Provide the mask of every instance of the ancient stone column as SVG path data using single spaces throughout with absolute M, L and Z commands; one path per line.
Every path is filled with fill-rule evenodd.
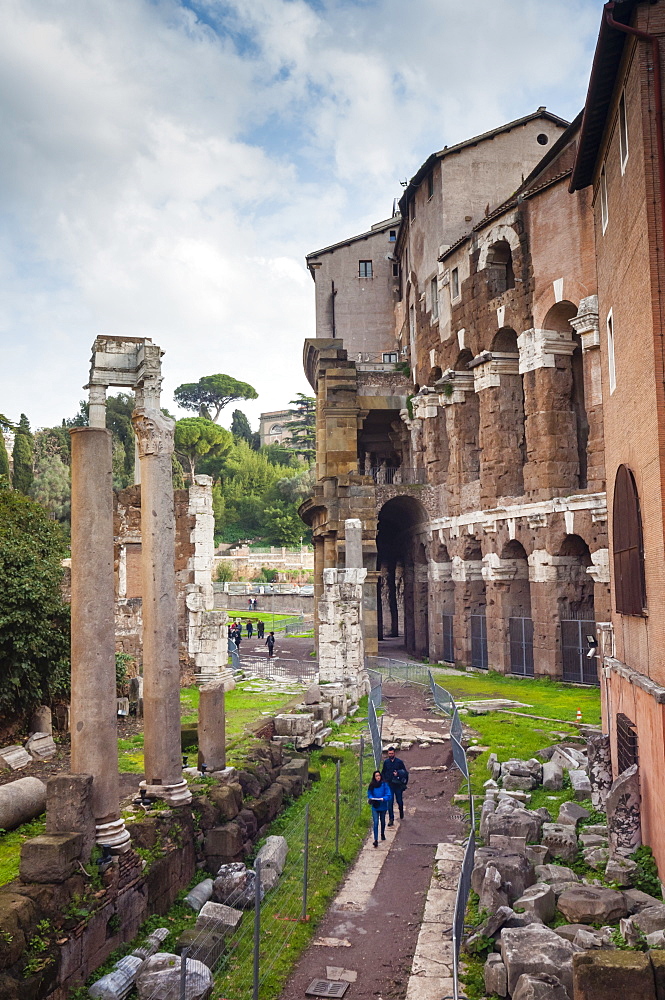
M 597 810 L 605 811 L 607 797 L 612 785 L 612 775 L 610 737 L 606 734 L 595 734 L 587 737 L 588 770 L 590 783 L 592 788 L 591 797 L 593 806 Z
M 345 529 L 345 567 L 348 569 L 363 567 L 362 536 L 362 524 L 360 519 L 353 518 L 349 518 L 344 521 Z
M 638 765 L 634 764 L 620 774 L 613 783 L 606 800 L 606 809 L 609 837 L 610 856 L 627 856 L 634 852 L 642 843 L 641 830 L 641 804 Z
M 159 409 L 143 407 L 134 410 L 132 421 L 138 443 L 141 467 L 142 604 L 143 626 L 143 666 L 144 686 L 145 786 L 148 793 L 163 799 L 173 806 L 189 804 L 191 795 L 183 778 L 180 736 L 180 672 L 178 650 L 175 563 L 175 520 L 171 464 L 173 445 L 174 421 L 164 416 Z
M 87 773 L 93 776 L 92 809 L 96 824 L 96 843 L 108 845 L 120 853 L 129 847 L 129 836 L 119 812 L 119 798 L 114 608 L 112 457 L 112 433 L 101 427 L 78 427 L 70 429 L 72 454 L 71 583 L 71 767 L 72 773 Z
M 198 715 L 199 765 L 204 764 L 208 771 L 222 770 L 226 767 L 225 746 L 225 691 L 228 689 L 223 679 L 204 684 L 200 689 Z M 231 677 L 231 686 L 235 685 Z

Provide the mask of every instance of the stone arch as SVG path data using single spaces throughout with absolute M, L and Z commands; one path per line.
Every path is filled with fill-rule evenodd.
M 442 369 L 438 366 L 433 366 L 430 370 L 427 381 L 428 385 L 434 385 L 442 376 Z
M 511 673 L 530 676 L 534 674 L 532 605 L 527 554 L 523 545 L 516 539 L 511 539 L 502 547 L 500 571 L 508 590 L 503 602 L 503 613 L 508 625 L 509 663 Z
M 569 300 L 564 299 L 553 305 L 546 314 L 543 321 L 543 329 L 557 332 L 574 344 L 574 349 L 568 363 L 566 355 L 558 355 L 557 368 L 560 374 L 569 364 L 570 382 L 567 392 L 567 401 L 568 407 L 574 418 L 577 461 L 577 485 L 581 490 L 587 487 L 589 423 L 586 407 L 584 377 L 584 364 L 581 340 L 578 334 L 571 325 L 570 320 L 577 315 L 578 307 Z
M 556 560 L 556 596 L 561 638 L 561 671 L 564 680 L 579 683 L 598 683 L 596 661 L 588 659 L 587 634 L 595 634 L 594 581 L 587 571 L 593 564 L 589 546 L 583 538 L 576 534 L 566 534 L 560 543 Z
M 517 254 L 520 248 L 519 238 L 513 227 L 505 224 L 500 224 L 491 228 L 484 238 L 481 245 L 478 261 L 478 272 L 486 269 L 487 265 L 488 255 L 495 244 L 502 242 L 507 243 L 513 255 Z
M 450 451 L 449 468 L 461 486 L 478 480 L 480 473 L 479 437 L 480 433 L 480 401 L 476 392 L 469 390 L 464 393 L 464 406 L 452 406 L 446 414 L 446 428 Z M 470 349 L 464 347 L 459 353 L 454 364 L 454 371 L 470 375 L 468 365 L 474 359 Z
M 491 343 L 492 362 L 499 366 L 500 386 L 485 391 L 493 393 L 492 410 L 496 417 L 487 423 L 487 441 L 483 443 L 483 461 L 495 469 L 493 488 L 494 496 L 521 496 L 524 491 L 524 477 L 523 470 L 527 456 L 525 421 L 525 399 L 523 378 L 518 369 L 519 352 L 516 331 L 509 327 L 503 327 L 496 332 Z M 501 366 L 513 365 L 511 370 L 501 370 Z
M 379 586 L 378 603 L 382 611 L 378 638 L 404 636 L 406 648 L 410 652 L 426 656 L 429 649 L 428 624 L 428 554 L 422 531 L 429 519 L 426 509 L 415 497 L 403 494 L 392 498 L 383 505 L 378 514 L 377 547 L 377 564 L 379 571 Z
M 594 290 L 569 277 L 561 278 L 561 285 L 557 295 L 553 282 L 548 282 L 543 290 L 536 291 L 533 312 L 533 319 L 535 328 L 545 328 L 544 319 L 548 311 L 560 301 L 566 300 L 575 304 L 578 308 L 581 300 L 592 294 Z

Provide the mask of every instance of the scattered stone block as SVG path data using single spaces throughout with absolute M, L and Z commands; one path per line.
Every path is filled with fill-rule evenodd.
M 32 758 L 22 746 L 15 745 L 0 749 L 0 766 L 15 770 L 21 769 L 32 763 Z
M 639 784 L 638 768 L 636 764 L 626 770 L 614 781 L 606 800 L 606 809 L 608 822 L 610 854 L 617 855 L 627 856 L 634 852 L 641 844 L 641 804 Z
M 485 990 L 487 994 L 496 994 L 501 997 L 505 997 L 508 995 L 507 982 L 507 971 L 502 958 L 499 954 L 491 953 L 486 960 L 483 972 Z
M 50 707 L 45 705 L 40 705 L 33 709 L 30 722 L 30 733 L 42 733 L 52 735 L 52 715 Z
M 502 882 L 510 885 L 510 901 L 519 898 L 527 888 L 536 881 L 534 867 L 523 855 L 500 852 L 490 847 L 485 847 L 477 849 L 472 874 L 472 888 L 480 895 L 486 869 L 491 865 L 499 872 Z
M 602 887 L 580 885 L 563 893 L 558 900 L 558 908 L 570 923 L 601 924 L 618 922 L 620 918 L 626 917 L 628 912 L 625 900 L 622 893 Z M 665 927 L 665 905 L 663 909 L 664 914 L 663 925 Z
M 591 785 L 586 771 L 579 769 L 569 769 L 569 775 L 575 799 L 584 800 L 591 797 Z
M 503 779 L 503 788 L 507 790 L 514 790 L 529 791 L 536 787 L 536 781 L 531 775 L 523 776 L 508 773 Z
M 227 934 L 209 930 L 203 935 L 196 927 L 186 929 L 180 936 L 175 947 L 176 954 L 181 955 L 187 949 L 187 959 L 201 962 L 213 972 L 224 954 Z
M 529 861 L 535 865 L 542 865 L 546 863 L 549 856 L 549 849 L 544 845 L 526 845 L 525 850 L 525 855 L 528 861 Z
M 665 929 L 665 904 L 660 903 L 645 908 L 631 918 L 634 925 L 638 927 L 641 932 L 646 935 L 656 931 Z
M 631 951 L 616 951 L 595 950 L 578 953 L 574 956 L 573 965 L 574 991 L 568 991 L 577 1000 L 623 1000 L 635 998 L 641 1000 L 656 1000 L 654 978 L 648 954 Z
M 557 824 L 566 824 L 575 827 L 580 820 L 587 819 L 590 814 L 585 808 L 572 801 L 567 801 L 561 804 L 557 820 Z
M 532 914 L 544 923 L 547 923 L 555 917 L 556 903 L 554 892 L 548 884 L 541 882 L 527 888 L 524 894 L 514 902 L 513 907 L 516 913 L 524 912 Z
M 496 849 L 513 853 L 520 853 L 524 854 L 526 849 L 526 841 L 524 837 L 509 837 L 496 834 L 489 835 L 489 846 Z
M 484 841 L 489 841 L 489 834 L 487 828 L 487 818 L 496 811 L 496 803 L 490 799 L 485 799 L 481 808 L 480 827 L 480 835 Z
M 83 836 L 78 833 L 62 833 L 60 834 L 43 834 L 25 841 L 21 847 L 20 875 L 22 882 L 57 883 L 64 882 L 75 870 L 76 862 L 81 855 Z
M 212 899 L 214 903 L 222 904 L 241 909 L 250 909 L 254 907 L 256 890 L 256 874 L 252 869 L 248 869 L 242 862 L 221 865 L 213 884 Z
M 168 1000 L 179 996 L 181 971 L 181 956 L 165 953 L 158 953 L 146 960 L 138 972 L 136 983 L 139 1000 Z M 201 962 L 186 958 L 187 986 L 187 1000 L 207 1000 L 212 991 L 213 979 L 210 969 Z
M 589 930 L 593 929 L 589 925 L 576 923 L 567 924 L 561 925 L 555 928 L 555 932 L 559 935 L 572 943 L 574 940 L 579 930 Z
M 223 822 L 229 822 L 237 817 L 239 811 L 238 798 L 233 787 L 230 783 L 221 785 L 212 787 L 207 790 L 207 798 L 213 803 L 219 814 L 219 819 Z
M 575 874 L 573 870 L 567 867 L 555 864 L 549 864 L 545 865 L 537 865 L 535 868 L 536 879 L 541 882 L 549 883 L 565 881 L 576 882 L 580 882 L 579 877 Z
M 206 834 L 204 851 L 206 855 L 229 858 L 233 858 L 242 851 L 243 839 L 239 825 L 235 822 L 229 822 L 221 826 L 210 829 Z
M 607 847 L 607 839 L 608 838 L 592 834 L 581 834 L 578 839 L 583 848 Z
M 211 931 L 222 934 L 229 934 L 236 928 L 242 917 L 242 911 L 225 905 L 207 901 L 202 907 L 197 918 L 196 925 L 197 931 Z
M 168 928 L 158 928 L 147 937 L 145 944 L 134 949 L 131 954 L 136 957 L 139 957 L 142 961 L 151 956 L 159 951 L 161 946 L 168 936 L 169 932 Z
M 512 1000 L 570 1000 L 568 993 L 558 977 L 544 973 L 526 974 L 519 978 L 515 991 L 512 996 Z
M 523 837 L 528 842 L 539 842 L 542 828 L 542 818 L 532 812 L 525 809 L 518 808 L 511 811 L 497 812 L 487 817 L 487 831 L 489 835 L 494 834 L 511 837 Z
M 656 991 L 657 1000 L 665 1000 L 665 951 L 661 950 L 653 950 L 650 954 L 650 956 Z
M 609 857 L 609 849 L 602 847 L 590 847 L 583 850 L 583 856 L 585 861 L 589 866 L 599 870 L 607 864 Z
M 633 914 L 639 912 L 647 907 L 653 906 L 662 905 L 662 901 L 648 894 L 636 889 L 626 889 L 623 893 L 630 913 Z
M 322 698 L 320 685 L 316 684 L 311 684 L 305 693 L 304 702 L 307 706 L 320 703 Z
M 266 843 L 258 852 L 257 857 L 261 863 L 261 868 L 273 868 L 281 875 L 285 865 L 288 852 L 288 843 L 284 837 L 271 835 L 266 839 Z
M 573 971 L 572 967 L 573 947 L 571 943 L 558 935 L 552 930 L 537 922 L 522 928 L 505 928 L 502 932 L 500 940 L 501 955 L 506 966 L 508 978 L 508 993 L 514 995 L 520 976 L 527 974 L 535 974 L 544 973 L 558 977 L 572 997 L 572 987 Z
M 551 791 L 560 791 L 563 786 L 563 769 L 557 764 L 550 761 L 544 763 L 542 771 L 543 777 L 542 784 L 544 789 Z
M 488 910 L 492 912 L 502 906 L 506 906 L 509 903 L 508 892 L 509 887 L 502 881 L 500 872 L 493 865 L 489 865 L 485 871 L 479 894 L 479 908 Z
M 551 856 L 566 861 L 572 860 L 576 857 L 578 849 L 577 837 L 573 825 L 558 824 L 543 824 L 542 831 L 542 844 L 547 847 Z
M 36 777 L 25 777 L 11 781 L 4 785 L 0 786 L 0 829 L 9 831 L 22 824 L 37 817 L 45 810 L 47 794 L 46 785 Z

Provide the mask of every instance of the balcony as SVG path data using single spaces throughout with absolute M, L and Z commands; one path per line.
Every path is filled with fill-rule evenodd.
M 379 466 L 370 468 L 369 473 L 372 477 L 376 485 L 404 485 L 427 484 L 425 469 L 420 468 Z
M 350 356 L 349 359 L 355 361 L 357 370 L 368 372 L 376 371 L 383 372 L 391 372 L 395 371 L 400 360 L 399 351 L 393 350 L 375 353 L 359 352 Z

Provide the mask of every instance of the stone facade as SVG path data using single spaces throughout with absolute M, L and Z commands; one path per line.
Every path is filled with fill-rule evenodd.
M 603 448 L 603 422 L 592 210 L 587 192 L 567 192 L 579 134 L 579 120 L 570 126 L 541 109 L 533 115 L 430 157 L 409 184 L 402 199 L 392 249 L 398 284 L 380 295 L 378 284 L 373 349 L 384 352 L 380 358 L 362 354 L 368 324 L 366 303 L 344 313 L 344 325 L 330 326 L 327 293 L 334 282 L 337 302 L 355 303 L 353 259 L 369 253 L 376 235 L 360 246 L 351 240 L 307 257 L 317 288 L 317 339 L 305 341 L 304 368 L 317 396 L 317 486 L 300 513 L 314 531 L 316 600 L 321 628 L 326 571 L 344 565 L 344 519 L 355 516 L 363 523 L 365 644 L 367 654 L 379 652 L 382 637 L 403 636 L 407 651 L 434 660 L 456 661 L 509 673 L 564 677 L 597 684 L 596 661 L 587 659 L 587 633 L 609 616 L 609 578 Z M 319 287 L 324 268 L 326 288 Z

